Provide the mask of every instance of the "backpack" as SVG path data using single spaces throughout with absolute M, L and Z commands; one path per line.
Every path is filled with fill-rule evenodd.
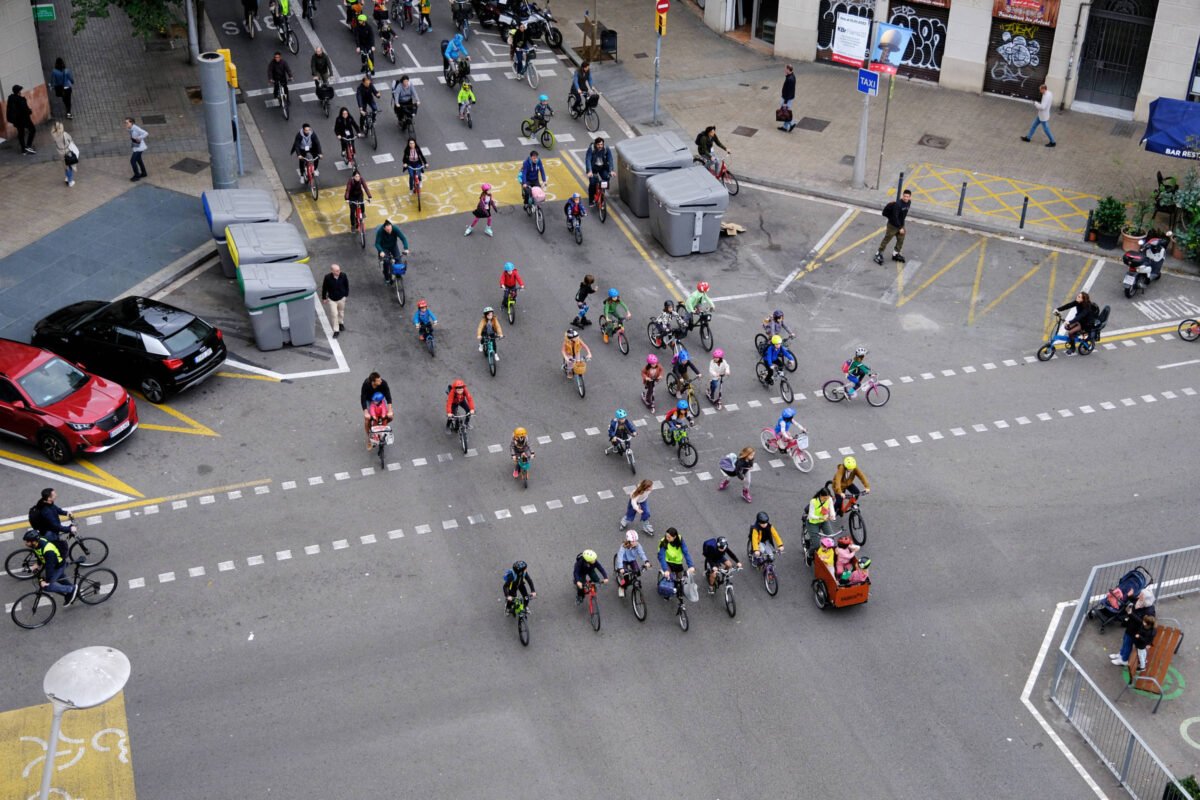
M 736 467 L 735 466 L 737 456 L 735 452 L 730 452 L 720 460 L 719 467 L 725 474 L 732 475 L 735 471 Z
M 705 131 L 701 131 L 695 138 L 694 143 L 698 148 L 702 146 L 702 142 L 705 136 Z
M 41 528 L 37 520 L 39 505 L 36 504 L 30 507 L 28 514 L 28 520 L 30 527 L 41 532 Z

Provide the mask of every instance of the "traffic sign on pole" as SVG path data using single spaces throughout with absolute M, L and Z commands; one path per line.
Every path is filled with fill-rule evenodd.
M 656 13 L 655 30 L 659 37 L 665 36 L 666 32 L 666 26 L 667 14 L 661 11 Z
M 656 11 L 665 14 L 669 10 L 670 4 L 670 0 L 656 0 Z
M 878 73 L 865 69 L 860 68 L 858 72 L 858 91 L 870 96 L 877 96 L 879 85 L 879 77 Z

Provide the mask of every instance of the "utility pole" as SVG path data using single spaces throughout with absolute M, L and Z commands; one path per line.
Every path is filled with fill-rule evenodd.
M 656 32 L 656 53 L 654 63 L 653 114 L 651 124 L 657 126 L 658 124 L 660 69 L 662 40 L 665 35 L 667 14 L 670 6 L 670 0 L 656 0 L 655 28 Z

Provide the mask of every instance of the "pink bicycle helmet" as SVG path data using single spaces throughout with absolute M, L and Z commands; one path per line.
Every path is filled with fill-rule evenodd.
M 646 361 L 648 365 L 658 365 L 658 357 L 653 354 L 648 354 Z
M 486 191 L 491 191 L 492 187 L 490 183 L 483 183 L 481 186 L 481 191 L 488 192 Z
M 713 357 L 717 359 L 722 359 L 724 356 L 724 352 L 722 348 L 718 348 L 713 351 Z

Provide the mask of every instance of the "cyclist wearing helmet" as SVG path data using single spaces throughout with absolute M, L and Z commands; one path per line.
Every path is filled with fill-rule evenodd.
M 576 589 L 576 605 L 582 604 L 584 594 L 584 580 L 590 578 L 594 584 L 598 582 L 605 585 L 608 581 L 608 574 L 598 560 L 597 554 L 592 549 L 586 549 L 576 556 L 573 571 L 573 578 Z
M 855 349 L 853 358 L 845 363 L 844 369 L 848 380 L 852 385 L 847 391 L 847 397 L 852 398 L 857 390 L 862 379 L 871 372 L 870 368 L 863 360 L 868 353 L 867 347 L 860 346 Z
M 518 180 L 522 190 L 522 197 L 524 206 L 531 206 L 533 202 L 531 190 L 535 187 L 544 188 L 547 182 L 546 172 L 537 150 L 531 150 L 528 157 L 524 160 L 518 175 Z
M 667 425 L 668 430 L 672 435 L 678 430 L 690 424 L 689 413 L 689 405 L 686 399 L 681 399 L 676 402 L 675 407 L 668 411 L 664 419 Z
M 726 489 L 732 478 L 738 478 L 742 483 L 742 498 L 748 503 L 753 500 L 749 490 L 751 479 L 751 471 L 754 465 L 755 450 L 752 446 L 744 447 L 738 454 L 731 453 L 721 459 L 719 466 L 725 477 L 717 487 L 719 491 Z
M 675 527 L 668 527 L 663 538 L 659 541 L 658 554 L 658 559 L 663 578 L 670 578 L 678 582 L 682 581 L 685 572 L 689 575 L 694 573 L 694 565 L 687 546 L 685 542 Z
M 642 368 L 641 373 L 643 384 L 643 391 L 642 395 L 643 401 L 653 412 L 655 407 L 653 393 L 655 384 L 663 379 L 663 370 L 659 363 L 658 357 L 654 354 L 647 354 L 646 365 Z
M 463 410 L 468 416 L 467 424 L 469 425 L 470 418 L 476 412 L 472 396 L 468 390 L 464 381 L 456 378 L 447 389 L 446 412 L 447 417 L 446 428 L 448 432 L 456 410 Z
M 772 336 L 769 344 L 762 356 L 762 361 L 770 370 L 767 381 L 768 385 L 771 385 L 777 372 L 784 369 L 784 358 L 791 355 L 787 350 L 780 335 L 777 334 Z
M 39 564 L 37 578 L 41 587 L 53 592 L 61 594 L 65 598 L 64 607 L 71 605 L 78 598 L 78 586 L 66 581 L 65 572 L 65 561 L 58 546 L 31 529 L 26 531 L 23 537 L 24 546 L 34 551 Z
M 651 566 L 643 547 L 640 543 L 637 532 L 631 529 L 626 531 L 624 540 L 614 557 L 614 565 L 618 586 L 618 597 L 625 597 L 626 575 L 640 575 L 643 568 L 647 569 Z
M 731 369 L 724 357 L 724 350 L 717 347 L 713 352 L 709 367 L 710 385 L 709 383 L 708 397 L 715 404 L 717 408 L 721 408 L 721 387 L 725 376 L 731 375 Z
M 370 429 L 372 422 L 370 407 L 375 395 L 381 392 L 386 402 L 387 419 L 389 423 L 394 416 L 394 411 L 390 389 L 386 381 L 382 379 L 378 372 L 372 372 L 363 383 L 360 390 L 360 400 L 364 421 L 364 432 L 366 436 L 369 449 L 370 445 Z
M 686 324 L 682 318 L 677 312 L 675 305 L 670 299 L 663 303 L 663 310 L 654 320 L 657 329 L 666 344 L 669 337 L 673 337 L 676 342 L 684 338 L 686 334 Z
M 549 103 L 549 97 L 545 94 L 540 94 L 538 101 L 533 110 L 533 119 L 543 127 L 547 126 L 549 117 L 553 116 L 553 110 Z
M 845 513 L 844 502 L 848 494 L 857 499 L 860 493 L 855 483 L 856 479 L 861 481 L 863 485 L 862 493 L 870 493 L 869 481 L 857 464 L 856 458 L 852 456 L 846 456 L 841 464 L 836 468 L 832 483 L 833 494 L 837 498 L 839 507 Z
M 687 380 L 689 371 L 698 377 L 700 373 L 698 368 L 690 358 L 690 354 L 686 349 L 681 347 L 678 352 L 672 359 L 672 371 L 677 379 L 677 385 L 682 389 L 681 383 Z M 683 391 L 679 391 L 676 396 L 682 396 Z
M 517 463 L 519 459 L 523 457 L 527 460 L 532 460 L 535 454 L 532 450 L 528 440 L 526 428 L 522 427 L 516 427 L 513 432 L 513 437 L 510 444 L 510 453 L 514 468 L 513 473 L 514 478 L 520 478 L 520 472 Z
M 697 285 L 696 290 L 684 301 L 684 315 L 689 332 L 694 328 L 696 321 L 695 317 L 698 313 L 711 312 L 715 306 L 708 294 L 710 287 L 709 283 L 701 280 Z
M 834 573 L 841 582 L 850 582 L 852 573 L 861 567 L 857 554 L 861 547 L 854 543 L 849 535 L 843 535 L 838 539 L 834 549 L 835 567 Z
M 417 309 L 413 316 L 413 323 L 418 333 L 420 342 L 424 342 L 427 336 L 438 323 L 437 318 L 429 307 L 428 302 L 422 298 L 417 301 Z
M 576 330 L 568 329 L 565 334 L 562 346 L 561 353 L 567 378 L 569 379 L 573 376 L 572 368 L 574 361 L 578 358 L 591 359 L 590 349 L 582 340 Z
M 583 204 L 579 192 L 574 192 L 564 205 L 564 211 L 567 227 L 569 231 L 574 231 L 573 222 L 578 217 L 581 222 L 583 217 L 587 215 L 587 210 Z
M 480 187 L 480 193 L 474 210 L 471 224 L 465 229 L 464 236 L 469 236 L 480 219 L 486 219 L 485 234 L 490 237 L 494 236 L 491 225 L 492 215 L 499 210 L 491 193 L 492 187 L 490 183 L 483 183 Z
M 477 337 L 479 344 L 479 352 L 483 351 L 486 338 L 492 340 L 494 355 L 497 362 L 499 359 L 498 346 L 495 340 L 504 337 L 499 320 L 494 313 L 494 309 L 490 306 L 486 306 L 483 310 L 481 319 L 477 327 Z
M 772 559 L 776 551 L 783 552 L 784 548 L 782 539 L 772 523 L 767 512 L 759 511 L 749 533 L 749 545 L 752 557 L 757 563 L 760 558 Z
M 587 301 L 589 296 L 597 291 L 596 286 L 596 280 L 594 276 L 590 274 L 586 274 L 580 284 L 575 297 L 575 301 L 577 305 L 578 311 L 577 317 L 569 324 L 579 327 L 591 325 L 591 323 L 586 316 L 589 306 Z
M 610 423 L 608 429 L 608 435 L 611 445 L 606 451 L 606 455 L 615 452 L 623 452 L 628 445 L 631 438 L 638 434 L 629 418 L 625 409 L 619 407 Z
M 742 566 L 729 548 L 727 539 L 723 535 L 705 541 L 702 546 L 702 551 L 704 559 L 705 574 L 709 583 L 708 593 L 713 595 L 716 579 L 715 568 L 720 567 L 730 568 Z
M 530 597 L 536 597 L 536 591 L 531 577 L 528 573 L 527 563 L 521 559 L 513 563 L 511 568 L 504 573 L 502 589 L 505 599 L 505 614 L 511 614 L 513 602 L 518 592 L 522 595 L 523 600 L 527 606 Z
M 584 165 L 588 180 L 588 205 L 595 205 L 598 184 L 610 181 L 613 164 L 612 152 L 605 146 L 605 141 L 603 137 L 597 137 L 594 141 L 592 147 L 588 149 Z
M 777 308 L 770 317 L 764 319 L 762 326 L 764 331 L 768 337 L 779 335 L 789 337 L 794 337 L 795 335 L 791 330 L 784 320 L 784 312 Z
M 376 391 L 372 396 L 367 409 L 368 421 L 367 429 L 368 433 L 367 440 L 367 449 L 371 450 L 373 446 L 370 436 L 370 427 L 388 425 L 392 422 L 392 416 L 387 399 L 382 391 Z
M 804 428 L 800 423 L 795 421 L 796 412 L 793 408 L 787 407 L 782 411 L 779 419 L 773 428 L 774 434 L 774 443 L 778 449 L 786 451 L 796 439 L 797 434 L 806 432 Z
M 631 318 L 631 312 L 621 298 L 618 288 L 610 288 L 607 293 L 607 297 L 603 303 L 602 314 L 608 318 L 610 327 L 614 330 L 622 324 L 624 320 Z M 604 343 L 608 343 L 609 338 L 608 331 L 602 331 Z

